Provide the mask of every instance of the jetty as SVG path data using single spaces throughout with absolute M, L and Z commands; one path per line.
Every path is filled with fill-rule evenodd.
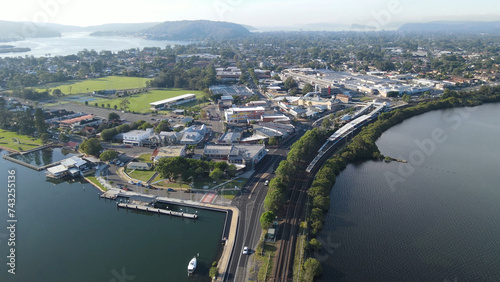
M 143 211 L 155 213 L 181 217 L 184 218 L 197 219 L 198 215 L 199 214 L 191 214 L 187 213 L 168 210 L 151 207 L 147 206 L 141 205 L 122 203 L 117 203 L 117 207 L 128 209 Z

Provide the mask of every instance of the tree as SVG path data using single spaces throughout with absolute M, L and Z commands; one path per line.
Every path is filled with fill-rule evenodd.
M 229 165 L 226 169 L 226 173 L 231 177 L 234 177 L 236 174 L 237 169 L 235 165 L 233 164 Z
M 115 104 L 113 107 L 116 111 L 118 107 L 119 106 Z
M 284 85 L 285 89 L 288 90 L 293 89 L 298 87 L 298 86 L 297 82 L 292 78 L 294 77 L 289 77 L 285 80 Z
M 163 120 L 156 126 L 155 131 L 155 133 L 160 133 L 162 131 L 170 131 L 170 124 L 167 120 Z
M 332 126 L 332 120 L 331 122 L 330 118 L 326 117 L 328 118 L 324 118 L 321 125 L 323 128 L 328 129 Z
M 408 103 L 409 102 L 411 101 L 411 96 L 407 94 L 404 94 L 402 97 L 402 99 L 403 101 Z
M 120 105 L 120 109 L 124 111 L 125 110 L 127 109 L 129 104 L 130 104 L 130 102 L 127 98 L 123 98 L 125 99 L 121 100 Z
M 308 244 L 309 248 L 311 248 L 313 250 L 319 250 L 317 251 L 321 250 L 322 246 L 322 244 L 315 238 L 313 238 L 313 240 L 312 238 Z
M 81 143 L 80 148 L 84 153 L 88 155 L 99 156 L 99 152 L 102 150 L 102 146 L 99 140 L 95 138 L 91 138 L 87 140 L 86 140 Z
M 88 101 L 85 101 L 84 103 L 87 107 L 88 105 Z
M 120 118 L 119 114 L 115 113 L 116 112 L 112 112 L 108 114 L 108 121 L 116 120 L 120 120 Z
M 150 123 L 146 122 L 144 123 L 136 129 L 142 130 L 145 130 L 149 128 L 153 128 L 154 126 Z
M 37 108 L 36 110 L 35 108 L 35 125 L 37 129 L 38 133 L 38 134 L 42 134 L 46 132 L 48 128 L 48 124 L 45 121 L 43 110 L 41 108 Z
M 48 133 L 45 133 L 41 134 L 40 138 L 43 144 L 47 144 L 49 141 L 50 135 Z
M 183 175 L 189 169 L 189 165 L 186 159 L 182 157 L 175 157 L 173 158 L 161 158 L 157 164 L 154 170 L 158 171 L 163 178 L 169 178 L 173 182 L 179 175 Z
M 270 137 L 268 143 L 269 145 L 274 146 L 278 144 L 278 142 L 277 138 L 273 136 L 274 137 Z
M 305 273 L 304 277 L 305 281 L 313 281 L 315 277 L 321 275 L 322 271 L 323 271 L 320 263 L 317 259 L 313 258 L 309 258 L 305 261 L 304 266 Z
M 218 267 L 216 266 L 212 266 L 209 270 L 209 276 L 213 279 L 215 279 L 217 277 L 218 273 Z
M 62 132 L 59 136 L 59 140 L 64 143 L 68 142 L 69 140 L 69 136 L 63 133 Z
M 275 212 L 269 211 L 267 212 L 265 212 L 261 215 L 260 220 L 261 226 L 263 230 L 266 230 L 271 227 L 276 217 L 274 213 Z
M 304 95 L 310 92 L 313 92 L 314 91 L 314 87 L 309 83 L 306 83 L 302 90 L 302 94 L 304 94 Z
M 274 80 L 281 81 L 281 77 L 277 74 L 274 74 L 271 78 Z
M 53 89 L 52 94 L 54 96 L 59 97 L 63 95 L 62 91 L 59 89 Z
M 101 137 L 104 141 L 108 141 L 107 142 L 112 140 L 114 136 L 118 134 L 118 132 L 116 128 L 112 128 L 110 129 L 106 129 L 101 132 Z
M 115 159 L 118 157 L 118 152 L 117 152 L 113 150 L 107 150 L 102 153 L 101 152 L 100 156 L 99 156 L 102 161 L 107 161 Z
M 210 172 L 209 177 L 216 181 L 219 181 L 220 179 L 223 175 L 223 171 L 221 169 L 217 168 L 214 169 Z

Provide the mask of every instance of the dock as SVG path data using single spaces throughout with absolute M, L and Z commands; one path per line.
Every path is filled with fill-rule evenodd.
M 117 207 L 128 209 L 137 210 L 156 213 L 158 214 L 162 214 L 181 217 L 184 218 L 197 219 L 198 215 L 199 214 L 191 214 L 187 213 L 168 210 L 151 207 L 146 206 L 142 205 L 129 204 L 125 203 L 117 203 Z

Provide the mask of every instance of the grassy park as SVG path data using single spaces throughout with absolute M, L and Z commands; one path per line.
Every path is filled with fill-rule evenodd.
M 202 91 L 185 90 L 175 89 L 168 90 L 153 90 L 146 93 L 136 94 L 126 97 L 122 98 L 108 99 L 100 98 L 93 101 L 89 102 L 89 105 L 95 105 L 96 102 L 100 107 L 103 103 L 107 107 L 108 103 L 112 109 L 116 105 L 119 109 L 120 107 L 121 100 L 128 99 L 130 103 L 128 106 L 128 110 L 130 111 L 143 113 L 150 112 L 150 103 L 165 99 L 174 97 L 190 93 L 195 94 L 198 98 L 202 96 Z
M 61 83 L 55 83 L 47 84 L 36 90 L 40 91 L 44 91 L 47 89 L 49 89 L 51 93 L 53 89 L 60 89 L 64 95 L 68 95 L 82 93 L 87 93 L 95 91 L 104 90 L 116 90 L 129 89 L 142 88 L 146 86 L 146 81 L 151 80 L 147 78 L 136 77 L 108 76 L 108 77 L 99 78 L 80 81 L 76 81 L 74 80 Z
M 29 136 L 17 134 L 18 133 L 4 130 L 0 130 L 0 146 L 9 148 L 18 151 L 26 151 L 37 147 L 42 145 L 41 140 Z

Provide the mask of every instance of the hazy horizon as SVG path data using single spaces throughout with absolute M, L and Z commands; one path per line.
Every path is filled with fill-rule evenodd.
M 451 21 L 491 21 L 500 20 L 500 13 L 492 13 L 492 11 L 500 11 L 500 3 L 492 0 L 478 0 L 474 2 L 459 3 L 450 1 L 436 1 L 424 0 L 417 1 L 411 0 L 361 0 L 357 1 L 335 0 L 292 1 L 276 0 L 272 2 L 261 0 L 246 1 L 240 0 L 190 0 L 181 2 L 169 0 L 146 0 L 139 2 L 111 0 L 105 1 L 89 0 L 85 1 L 53 0 L 22 0 L 5 4 L 0 13 L 0 20 L 37 22 L 79 26 L 85 27 L 113 23 L 137 23 L 188 20 L 207 20 L 233 22 L 262 29 L 318 30 L 341 29 L 352 25 L 371 26 L 377 29 L 394 29 L 405 23 L 412 22 Z

